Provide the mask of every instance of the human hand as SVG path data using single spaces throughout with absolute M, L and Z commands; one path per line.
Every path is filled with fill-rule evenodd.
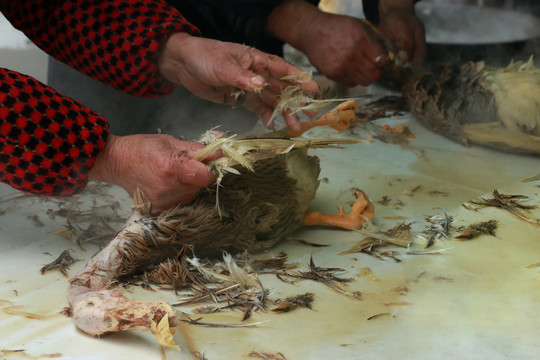
M 266 31 L 270 35 L 286 42 L 306 55 L 314 67 L 330 79 L 347 86 L 367 85 L 376 80 L 382 75 L 382 70 L 388 62 L 386 53 L 371 32 L 369 32 L 366 24 L 354 17 L 338 15 L 322 12 L 315 6 L 303 0 L 286 0 L 274 9 L 268 18 Z
M 330 79 L 347 86 L 368 85 L 382 76 L 385 68 L 389 63 L 387 51 L 380 41 L 380 35 L 373 31 L 369 25 L 354 17 L 326 13 L 320 10 L 315 6 L 303 0 L 288 0 L 283 2 L 273 10 L 268 19 L 267 30 L 268 34 L 284 41 L 306 54 L 312 65 Z M 414 65 L 420 65 L 425 53 L 425 44 L 423 26 L 416 17 L 414 11 L 414 2 L 410 0 L 379 0 L 383 24 L 384 33 L 397 43 L 397 47 L 409 53 Z M 400 36 L 401 31 L 406 32 Z M 397 24 L 391 24 L 395 20 Z
M 368 30 L 368 25 L 353 17 L 323 13 L 322 18 L 317 24 L 317 33 L 306 36 L 303 47 L 303 51 L 314 67 L 330 79 L 347 86 L 352 87 L 360 84 L 366 86 L 381 77 L 383 69 L 389 62 L 387 54 L 372 32 Z
M 395 4 L 381 2 L 380 11 L 380 19 L 379 28 L 394 44 L 398 52 L 398 56 L 403 64 L 410 62 L 413 66 L 418 67 L 422 64 L 426 54 L 426 46 L 424 25 L 415 15 L 414 8 L 411 4 L 398 6 Z
M 98 156 L 89 176 L 89 180 L 101 181 L 121 186 L 132 196 L 139 187 L 151 202 L 151 210 L 154 212 L 167 209 L 175 205 L 184 205 L 192 201 L 197 195 L 200 189 L 214 182 L 216 178 L 205 164 L 192 159 L 198 151 L 205 147 L 199 143 L 182 141 L 171 136 L 158 134 L 143 134 L 118 137 L 120 136 L 109 135 L 105 148 Z M 204 161 L 208 161 L 217 158 L 218 154 Z
M 297 74 L 301 75 L 301 70 L 277 56 L 271 55 L 243 45 L 192 36 L 185 33 L 174 33 L 166 42 L 158 60 L 160 71 L 163 77 L 175 84 L 180 84 L 196 95 L 211 101 L 229 104 L 241 104 L 255 112 L 267 126 L 275 107 L 279 102 L 279 95 L 286 86 L 293 84 L 298 85 L 309 93 L 317 93 L 319 89 L 317 84 L 311 79 L 301 76 L 297 79 L 283 80 L 283 77 Z M 299 130 L 298 118 L 290 114 L 284 114 L 285 121 L 292 130 Z M 239 89 L 247 92 L 238 98 L 237 94 Z

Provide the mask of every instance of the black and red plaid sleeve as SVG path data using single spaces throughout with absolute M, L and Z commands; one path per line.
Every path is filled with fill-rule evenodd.
M 97 154 L 104 148 L 108 132 L 108 123 L 103 117 L 77 102 L 60 94 L 53 89 L 28 76 L 12 71 L 0 68 L 0 181 L 8 184 L 19 190 L 47 195 L 70 195 L 79 191 L 86 185 L 89 172 L 93 165 Z
M 32 41 L 46 52 L 61 61 L 98 80 L 129 94 L 137 96 L 160 96 L 168 94 L 174 90 L 174 86 L 166 81 L 160 76 L 157 65 L 157 58 L 160 47 L 173 32 L 187 32 L 198 35 L 198 29 L 192 25 L 174 8 L 163 0 L 0 0 L 0 9 L 15 27 L 24 32 Z

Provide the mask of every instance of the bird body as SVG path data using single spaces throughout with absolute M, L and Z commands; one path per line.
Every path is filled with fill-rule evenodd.
M 485 83 L 487 88 L 492 91 L 498 108 L 498 115 L 499 119 L 504 126 L 510 130 L 536 136 L 540 136 L 540 69 L 534 67 L 532 60 L 531 58 L 527 63 L 516 62 L 503 69 L 492 69 L 488 68 L 482 69 Z
M 141 214 L 147 224 L 148 233 L 152 233 L 154 237 L 163 237 L 163 241 L 174 247 L 187 246 L 193 247 L 194 252 L 201 256 L 211 256 L 220 255 L 223 251 L 235 253 L 246 251 L 254 251 L 273 246 L 279 240 L 304 225 L 304 217 L 310 202 L 315 196 L 319 183 L 318 177 L 320 170 L 318 158 L 307 154 L 307 147 L 292 148 L 289 152 L 255 161 L 251 170 L 239 165 L 235 165 L 236 173 L 227 173 L 218 185 L 202 190 L 196 200 L 188 206 L 175 207 L 156 215 L 147 212 Z M 146 202 L 141 194 L 137 201 Z
M 177 323 L 175 312 L 168 304 L 158 301 L 143 301 L 129 300 L 117 289 L 110 289 L 109 285 L 123 277 L 139 273 L 148 273 L 160 269 L 160 265 L 183 254 L 185 248 L 191 248 L 196 255 L 205 257 L 219 255 L 225 251 L 235 253 L 247 251 L 252 252 L 270 247 L 304 225 L 328 224 L 348 228 L 360 227 L 367 219 L 373 219 L 373 206 L 361 191 L 356 193 L 357 199 L 350 214 L 345 214 L 341 207 L 338 215 L 329 215 L 313 212 L 306 223 L 309 204 L 315 196 L 319 183 L 320 166 L 318 157 L 308 155 L 308 147 L 336 147 L 340 144 L 356 143 L 356 140 L 336 139 L 311 140 L 307 141 L 283 139 L 251 139 L 217 138 L 207 146 L 208 151 L 221 150 L 224 156 L 211 164 L 219 175 L 216 185 L 203 190 L 191 205 L 174 207 L 158 214 L 150 213 L 151 205 L 142 192 L 138 191 L 134 198 L 133 214 L 124 227 L 106 247 L 93 257 L 79 273 L 70 280 L 68 299 L 76 326 L 84 332 L 93 335 L 132 329 L 141 329 L 151 331 L 163 346 L 175 347 L 169 327 Z
M 508 151 L 534 153 L 540 153 L 540 69 L 536 68 L 531 58 L 528 62 L 512 62 L 508 67 L 500 69 L 491 67 L 482 62 L 468 62 L 461 65 L 452 64 L 425 71 L 417 71 L 408 77 L 403 87 L 403 94 L 407 99 L 413 114 L 426 127 L 455 141 L 466 144 L 472 143 Z

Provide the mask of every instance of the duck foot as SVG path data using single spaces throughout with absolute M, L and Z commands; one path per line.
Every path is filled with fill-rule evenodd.
M 352 211 L 348 214 L 345 213 L 343 206 L 338 206 L 339 215 L 335 215 L 327 214 L 315 211 L 307 211 L 304 220 L 306 226 L 323 225 L 329 225 L 349 230 L 362 227 L 366 222 L 366 221 L 374 218 L 374 207 L 365 193 L 361 190 L 355 190 L 354 194 L 357 199 L 352 205 Z
M 318 126 L 326 126 L 331 127 L 341 133 L 349 127 L 351 122 L 359 121 L 359 119 L 356 115 L 359 105 L 358 101 L 354 100 L 348 100 L 341 103 L 331 110 L 317 119 L 300 122 L 301 128 L 301 132 L 295 132 L 289 129 L 289 137 L 293 138 L 301 136 L 302 134 L 311 129 Z

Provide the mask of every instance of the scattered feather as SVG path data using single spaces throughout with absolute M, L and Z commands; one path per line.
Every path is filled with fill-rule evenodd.
M 445 213 L 446 214 L 441 215 L 437 215 L 431 216 L 426 218 L 426 229 L 419 234 L 416 238 L 417 242 L 424 243 L 426 249 L 430 247 L 438 240 L 444 239 L 448 239 L 452 228 L 453 217 Z
M 286 360 L 286 357 L 281 353 L 272 354 L 263 352 L 259 352 L 251 351 L 248 356 L 252 358 L 257 358 L 263 360 Z
M 367 318 L 366 320 L 372 320 L 382 317 L 387 316 L 391 316 L 391 313 L 387 312 L 383 313 L 381 313 L 373 315 Z
M 67 249 L 62 252 L 58 257 L 58 258 L 51 262 L 52 263 L 47 264 L 40 269 L 40 273 L 43 275 L 47 272 L 55 270 L 59 270 L 64 276 L 68 277 L 67 271 L 72 264 L 78 260 L 71 256 L 71 250 Z
M 494 207 L 502 209 L 522 220 L 535 225 L 540 225 L 540 219 L 535 219 L 530 211 L 538 207 L 535 205 L 527 205 L 522 203 L 530 198 L 523 195 L 508 195 L 499 193 L 497 190 L 493 190 L 492 193 L 493 197 L 490 199 L 481 198 L 477 200 L 470 201 L 469 203 L 482 207 Z
M 277 306 L 272 309 L 273 312 L 283 313 L 291 311 L 299 307 L 305 307 L 309 309 L 313 309 L 311 305 L 314 299 L 315 294 L 310 292 L 301 295 L 291 296 L 286 298 L 282 300 L 280 299 L 276 301 Z
M 459 230 L 462 233 L 454 237 L 457 239 L 462 240 L 469 240 L 485 234 L 491 235 L 492 236 L 496 236 L 495 231 L 498 225 L 498 220 L 489 220 L 487 221 L 469 225 L 464 227 L 460 227 Z
M 405 223 L 401 223 L 388 230 L 382 231 L 375 229 L 369 225 L 361 229 L 355 229 L 354 231 L 365 236 L 364 238 L 347 250 L 339 253 L 338 255 L 345 255 L 355 253 L 364 253 L 381 259 L 385 256 L 390 257 L 397 261 L 399 261 L 393 252 L 386 252 L 381 250 L 390 246 L 407 247 L 411 240 L 410 224 Z
M 199 321 L 203 318 L 192 319 L 188 316 L 187 319 L 182 319 L 182 321 L 187 323 L 191 325 L 203 326 L 203 327 L 226 328 L 247 328 L 256 327 L 256 326 L 264 323 L 268 321 L 261 321 L 252 323 L 244 324 L 234 324 L 216 323 L 212 323 Z

